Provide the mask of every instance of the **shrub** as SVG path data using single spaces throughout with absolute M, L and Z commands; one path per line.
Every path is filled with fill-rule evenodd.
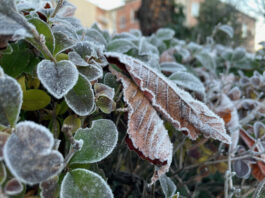
M 175 39 L 173 30 L 164 28 L 145 38 L 139 30 L 111 35 L 94 24 L 91 28 L 83 28 L 78 20 L 72 17 L 75 7 L 67 2 L 59 1 L 58 5 L 48 1 L 19 1 L 2 0 L 0 7 L 0 96 L 0 175 L 0 197 L 35 197 L 39 196 L 47 198 L 64 197 L 157 197 L 189 197 L 246 196 L 251 193 L 255 196 L 261 195 L 265 177 L 264 154 L 264 89 L 265 85 L 264 62 L 264 48 L 255 54 L 250 54 L 240 47 L 233 49 L 217 44 L 211 36 L 205 45 Z M 233 37 L 233 30 L 228 25 L 218 25 L 214 31 L 222 31 Z M 161 183 L 155 186 L 157 180 Z M 133 152 L 128 150 L 126 144 Z

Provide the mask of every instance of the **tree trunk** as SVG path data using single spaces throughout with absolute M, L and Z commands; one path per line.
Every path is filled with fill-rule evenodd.
M 142 2 L 141 6 L 137 12 L 137 17 L 140 23 L 140 27 L 144 35 L 149 35 L 156 31 L 158 29 L 167 26 L 171 21 L 172 23 L 172 16 L 174 13 L 174 4 L 173 0 L 142 0 Z

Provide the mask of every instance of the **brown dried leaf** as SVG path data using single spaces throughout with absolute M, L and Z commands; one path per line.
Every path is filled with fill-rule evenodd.
M 196 100 L 187 92 L 181 89 L 160 73 L 140 61 L 129 56 L 117 53 L 105 53 L 109 62 L 115 64 L 122 69 L 127 71 L 140 89 L 149 100 L 155 109 L 159 112 L 179 130 L 187 132 L 189 138 L 195 140 L 201 132 L 206 137 L 211 137 L 225 143 L 230 144 L 232 139 L 226 133 L 223 120 L 209 109 L 206 105 L 201 102 Z
M 143 93 L 129 78 L 110 67 L 110 71 L 122 82 L 123 88 L 124 101 L 128 104 L 128 127 L 127 134 L 128 132 L 127 142 L 130 148 L 134 150 L 143 158 L 155 164 L 161 166 L 155 172 L 151 180 L 151 184 L 158 180 L 161 175 L 165 174 L 168 170 L 170 166 L 172 159 L 172 152 L 173 146 L 169 138 L 168 133 L 163 124 L 163 122 L 160 118 L 157 113 Z

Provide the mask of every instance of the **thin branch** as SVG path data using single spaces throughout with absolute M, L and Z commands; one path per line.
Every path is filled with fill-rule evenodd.
M 64 0 L 59 0 L 55 9 L 51 16 L 52 18 L 56 16 L 57 13 L 62 6 L 64 2 Z

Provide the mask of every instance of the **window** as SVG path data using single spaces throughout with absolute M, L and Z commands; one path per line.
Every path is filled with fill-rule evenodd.
M 199 16 L 200 4 L 198 2 L 194 2 L 193 4 L 192 2 L 191 13 L 192 17 L 198 17 Z
M 247 25 L 243 23 L 242 26 L 242 37 L 245 38 L 247 37 L 248 33 L 248 26 Z
M 119 25 L 121 29 L 124 29 L 126 26 L 126 20 L 125 16 L 121 16 L 120 19 L 120 24 Z
M 130 22 L 133 24 L 135 21 L 135 13 L 133 9 L 130 11 Z

